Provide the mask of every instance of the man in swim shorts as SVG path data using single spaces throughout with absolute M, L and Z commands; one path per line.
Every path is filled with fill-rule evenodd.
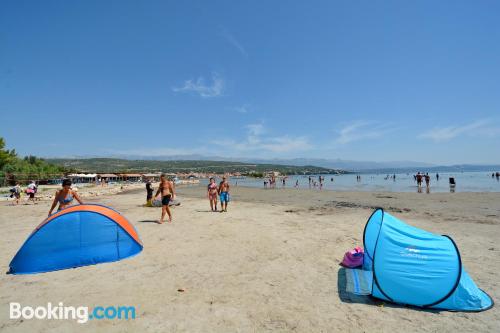
M 218 191 L 219 193 L 221 204 L 221 213 L 223 212 L 227 212 L 227 207 L 229 200 L 230 202 L 229 193 L 229 189 L 230 187 L 226 177 L 224 176 L 221 181 L 219 187 Z
M 168 214 L 170 224 L 172 221 L 172 216 L 169 207 L 170 200 L 174 198 L 175 193 L 174 192 L 174 187 L 172 182 L 166 179 L 165 175 L 161 173 L 160 180 L 160 184 L 155 196 L 156 198 L 161 191 L 162 203 L 162 212 L 161 219 L 157 222 L 160 224 L 164 223 L 165 214 Z

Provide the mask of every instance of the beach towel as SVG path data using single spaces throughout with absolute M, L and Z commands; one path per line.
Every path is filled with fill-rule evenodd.
M 373 276 L 372 271 L 369 271 L 361 269 L 357 269 L 345 268 L 346 280 L 346 291 L 358 295 L 370 295 L 372 292 Z

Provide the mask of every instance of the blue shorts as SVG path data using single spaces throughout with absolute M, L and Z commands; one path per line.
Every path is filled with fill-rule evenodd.
M 221 192 L 220 195 L 220 201 L 223 202 L 228 202 L 230 201 L 229 194 L 228 192 Z

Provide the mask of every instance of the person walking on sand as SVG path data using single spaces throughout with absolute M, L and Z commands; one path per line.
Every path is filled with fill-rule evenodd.
M 14 201 L 13 205 L 18 205 L 21 197 L 21 188 L 19 183 L 17 182 L 15 186 L 11 189 L 10 190 L 11 194 L 10 196 L 11 198 L 15 198 Z
M 77 200 L 79 204 L 83 204 L 83 202 L 79 196 L 76 191 L 71 188 L 72 183 L 70 179 L 64 179 L 62 183 L 62 189 L 58 190 L 55 195 L 53 202 L 49 211 L 48 216 L 52 215 L 52 211 L 53 211 L 57 204 L 59 204 L 57 211 L 59 211 L 70 206 L 73 201 L 73 198 Z
M 221 205 L 221 213 L 223 212 L 227 212 L 227 207 L 230 200 L 229 195 L 230 186 L 225 176 L 224 176 L 221 181 L 219 185 L 218 192 L 220 197 Z
M 34 203 L 35 205 L 35 195 L 37 191 L 37 187 L 35 181 L 32 180 L 28 186 L 26 190 L 26 194 L 30 195 L 29 196 L 28 201 L 30 201 Z
M 172 215 L 169 206 L 170 201 L 174 198 L 175 194 L 174 191 L 174 187 L 172 182 L 166 179 L 165 175 L 161 173 L 160 180 L 160 184 L 158 189 L 154 197 L 156 198 L 161 192 L 162 212 L 161 219 L 157 221 L 160 225 L 164 223 L 165 214 L 167 214 L 169 219 L 169 223 L 173 222 L 172 221 Z
M 210 203 L 211 211 L 216 213 L 217 209 L 217 203 L 218 187 L 213 177 L 210 177 L 210 182 L 207 187 L 207 195 Z

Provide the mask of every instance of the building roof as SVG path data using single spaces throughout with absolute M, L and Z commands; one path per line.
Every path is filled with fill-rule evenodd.
M 75 173 L 73 174 L 69 174 L 68 177 L 72 177 L 85 178 L 95 178 L 96 176 L 96 174 L 86 174 L 80 173 L 82 174 Z
M 104 173 L 106 174 L 99 174 L 100 177 L 112 178 L 113 177 L 119 177 L 115 174 L 108 174 Z

